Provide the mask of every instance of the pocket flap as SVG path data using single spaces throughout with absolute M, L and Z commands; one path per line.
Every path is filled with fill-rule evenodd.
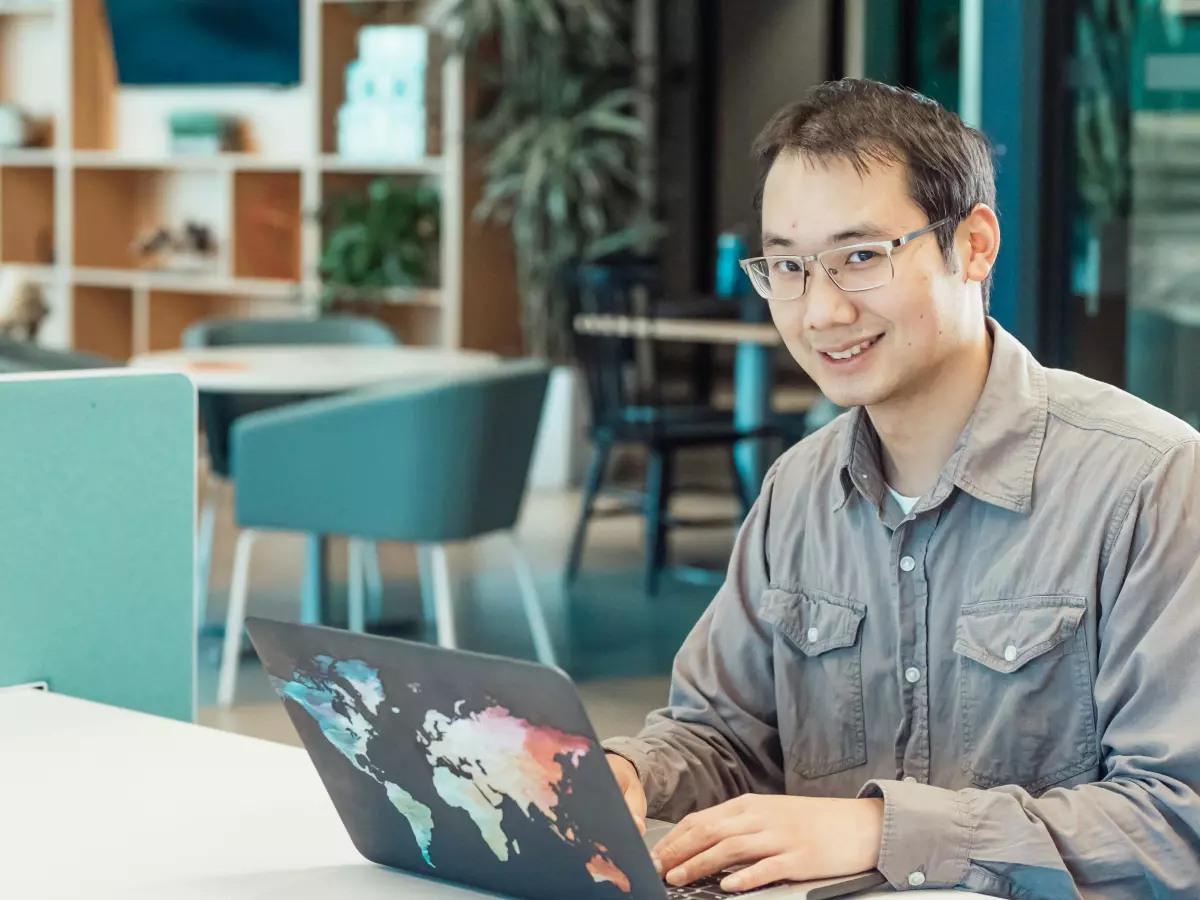
M 816 656 L 831 650 L 852 646 L 856 642 L 860 625 L 867 609 L 861 604 L 818 591 L 806 590 L 796 593 L 770 588 L 763 593 L 759 616 L 808 656 Z
M 958 620 L 954 652 L 972 659 L 998 672 L 1006 674 L 1016 672 L 1031 661 L 1047 653 L 1073 637 L 1082 619 L 1086 606 L 1083 598 L 1067 596 L 1043 596 L 1014 600 L 991 601 L 964 608 Z

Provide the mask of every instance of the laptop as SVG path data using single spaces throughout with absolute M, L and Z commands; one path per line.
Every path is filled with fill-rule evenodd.
M 680 888 L 665 885 L 653 866 L 648 848 L 672 828 L 668 823 L 649 822 L 644 839 L 627 808 L 573 683 L 561 671 L 530 663 L 327 628 L 247 618 L 248 633 L 355 847 L 370 862 L 411 874 L 526 900 L 651 900 L 727 898 L 714 879 Z M 883 885 L 882 875 L 874 873 L 807 884 L 784 884 L 745 894 L 755 900 L 827 900 Z

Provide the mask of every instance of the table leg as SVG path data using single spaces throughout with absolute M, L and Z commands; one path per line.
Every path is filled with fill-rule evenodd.
M 328 622 L 328 539 L 322 535 L 308 534 L 306 538 L 305 565 L 302 592 L 301 622 L 305 624 L 322 624 Z
M 772 380 L 772 348 L 760 344 L 744 342 L 738 344 L 735 362 L 735 399 L 734 414 L 735 424 L 742 429 L 760 428 L 768 424 L 771 412 L 773 387 Z M 764 439 L 744 440 L 735 448 L 737 464 L 752 499 L 756 499 L 765 476 L 767 464 L 767 448 Z

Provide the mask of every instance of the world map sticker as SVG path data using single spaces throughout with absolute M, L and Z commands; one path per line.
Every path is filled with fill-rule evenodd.
M 581 760 L 594 750 L 590 739 L 533 724 L 497 704 L 475 712 L 464 712 L 461 700 L 450 713 L 429 709 L 414 736 L 431 768 L 433 789 L 447 806 L 464 811 L 474 824 L 487 848 L 504 864 L 520 853 L 519 844 L 506 835 L 503 825 L 503 805 L 507 800 L 532 822 L 539 813 L 549 824 L 555 836 L 567 846 L 584 851 L 587 871 L 595 883 L 610 883 L 626 894 L 633 890 L 629 877 L 613 861 L 606 847 L 583 837 L 564 820 L 558 803 L 571 792 L 570 781 Z M 379 784 L 393 807 L 407 820 L 426 865 L 436 869 L 429 852 L 437 827 L 433 810 L 387 778 L 369 759 L 369 745 L 377 732 L 369 719 L 387 699 L 377 670 L 360 660 L 337 661 L 327 656 L 317 656 L 310 671 L 297 670 L 290 680 L 272 679 L 279 694 L 294 701 L 312 717 L 329 743 L 357 769 Z M 408 688 L 416 693 L 419 686 L 409 683 Z

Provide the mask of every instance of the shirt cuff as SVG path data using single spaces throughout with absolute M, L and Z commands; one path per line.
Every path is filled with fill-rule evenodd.
M 648 805 L 647 818 L 656 818 L 655 814 L 662 805 L 657 801 L 663 797 L 663 792 L 655 777 L 656 768 L 653 763 L 650 751 L 637 738 L 620 737 L 603 741 L 601 745 L 604 751 L 627 760 L 634 767 L 647 797 Z
M 868 782 L 859 793 L 859 798 L 882 798 L 886 804 L 878 869 L 896 890 L 923 888 L 954 888 L 965 881 L 970 865 L 970 850 L 975 829 L 969 798 L 966 794 L 917 783 L 878 780 Z

